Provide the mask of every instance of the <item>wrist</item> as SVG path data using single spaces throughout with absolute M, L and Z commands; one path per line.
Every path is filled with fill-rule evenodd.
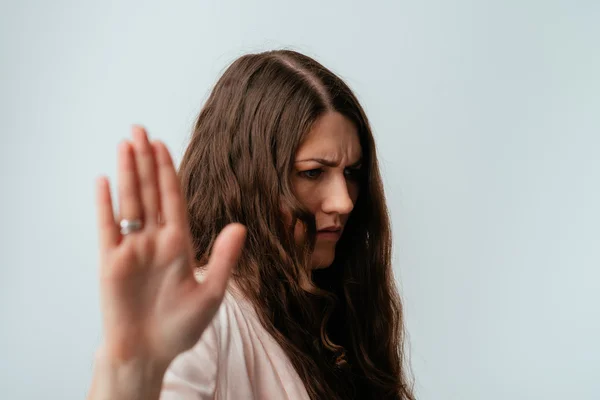
M 152 360 L 148 360 L 137 358 L 126 360 L 120 360 L 110 357 L 102 347 L 96 353 L 95 360 L 94 375 L 94 379 L 90 393 L 89 400 L 138 400 L 159 399 L 163 378 L 166 371 L 166 366 Z

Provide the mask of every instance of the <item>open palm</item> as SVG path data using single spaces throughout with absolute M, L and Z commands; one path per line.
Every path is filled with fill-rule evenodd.
M 147 360 L 165 367 L 180 353 L 193 346 L 214 316 L 222 300 L 231 270 L 239 258 L 245 237 L 245 228 L 239 224 L 228 225 L 219 236 L 214 245 L 205 278 L 201 283 L 195 279 L 193 271 L 194 257 L 184 201 L 173 162 L 165 145 L 159 141 L 149 142 L 145 130 L 137 125 L 133 130 L 133 146 L 128 140 L 119 144 L 118 161 L 118 192 L 120 217 L 129 220 L 141 219 L 144 223 L 141 230 L 122 235 L 119 228 L 119 221 L 115 219 L 108 180 L 103 176 L 97 180 L 97 211 L 99 235 L 101 303 L 105 336 L 104 344 L 106 356 L 117 361 Z

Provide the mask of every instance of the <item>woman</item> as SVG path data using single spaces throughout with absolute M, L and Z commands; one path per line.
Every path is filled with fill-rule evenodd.
M 122 219 L 115 220 L 107 178 L 97 179 L 97 201 L 100 241 L 102 305 L 105 339 L 98 352 L 90 399 L 370 399 L 414 399 L 404 368 L 402 307 L 394 283 L 391 264 L 391 234 L 372 133 L 362 107 L 344 82 L 316 61 L 294 51 L 273 51 L 242 56 L 220 78 L 198 118 L 191 140 L 177 174 L 165 145 L 158 141 L 149 142 L 143 127 L 133 127 L 133 145 L 126 140 L 119 147 L 119 207 Z

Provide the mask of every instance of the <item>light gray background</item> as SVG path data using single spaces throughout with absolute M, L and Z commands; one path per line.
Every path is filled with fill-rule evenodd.
M 82 399 L 91 378 L 91 360 L 100 336 L 94 196 L 94 177 L 106 173 L 116 182 L 116 147 L 134 122 L 146 124 L 152 136 L 164 139 L 179 162 L 195 116 L 219 74 L 234 58 L 246 52 L 287 47 L 312 55 L 343 77 L 356 92 L 372 121 L 379 147 L 395 235 L 394 267 L 403 292 L 418 398 L 426 400 L 600 399 L 600 243 L 600 2 L 592 0 L 536 1 L 297 1 L 190 1 L 184 2 L 144 1 L 38 1 L 1 2 L 0 15 L 0 150 L 1 174 L 0 241 L 0 397 L 8 399 Z

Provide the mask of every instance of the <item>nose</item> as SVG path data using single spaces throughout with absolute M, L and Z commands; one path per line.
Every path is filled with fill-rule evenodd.
M 353 210 L 354 202 L 350 193 L 347 180 L 343 178 L 339 179 L 336 179 L 330 183 L 325 197 L 322 204 L 323 212 L 328 213 L 348 214 Z

